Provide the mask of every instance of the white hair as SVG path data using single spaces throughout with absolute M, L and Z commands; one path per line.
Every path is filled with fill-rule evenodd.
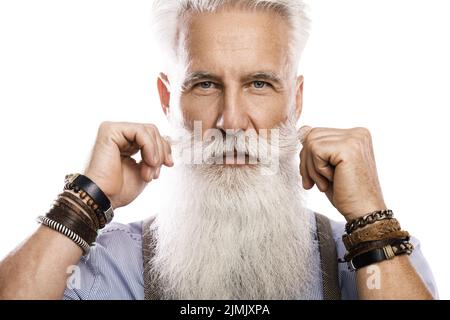
M 310 22 L 308 0 L 154 0 L 153 7 L 153 23 L 155 35 L 159 44 L 169 55 L 173 56 L 176 52 L 179 29 L 179 20 L 188 13 L 214 12 L 226 6 L 237 7 L 244 9 L 257 10 L 271 10 L 281 15 L 292 29 L 290 42 L 291 55 L 294 63 L 297 64 L 309 36 L 311 20 Z

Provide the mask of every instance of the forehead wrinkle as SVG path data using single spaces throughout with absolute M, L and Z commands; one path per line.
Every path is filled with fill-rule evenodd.
M 264 42 L 265 47 L 270 46 L 276 51 L 280 51 L 281 48 L 287 48 L 286 38 L 284 36 L 289 29 L 284 21 L 277 15 L 270 16 L 269 22 L 264 16 L 260 19 L 265 19 L 267 23 L 262 26 L 259 23 L 254 29 L 252 25 L 245 22 L 245 15 L 236 23 L 243 24 L 243 26 L 234 25 L 230 24 L 223 32 L 213 32 L 217 26 L 215 23 L 217 19 L 211 19 L 211 17 L 220 16 L 223 11 L 213 13 L 205 12 L 201 13 L 192 13 L 185 15 L 180 23 L 178 36 L 184 38 L 184 45 L 190 44 L 195 40 L 200 48 L 204 46 L 209 47 L 209 50 L 233 51 L 240 50 L 256 50 L 255 46 L 258 46 L 260 42 Z M 204 28 L 204 24 L 209 18 L 211 22 L 211 29 L 199 29 L 199 27 Z M 227 13 L 234 17 L 233 13 L 229 12 Z M 224 17 L 218 17 L 219 20 L 224 19 Z M 281 32 L 284 37 L 279 37 Z M 245 29 L 240 28 L 245 26 Z M 240 13 L 246 14 L 241 11 Z

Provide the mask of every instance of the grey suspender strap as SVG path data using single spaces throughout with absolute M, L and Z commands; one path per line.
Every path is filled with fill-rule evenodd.
M 333 236 L 329 219 L 325 216 L 317 213 L 315 213 L 318 240 L 321 264 L 322 275 L 323 297 L 324 300 L 341 300 L 341 293 L 338 281 L 338 261 L 335 242 Z
M 322 215 L 315 213 L 320 256 L 322 273 L 323 295 L 324 300 L 340 300 L 340 290 L 338 281 L 336 248 L 332 233 L 330 222 L 328 218 Z M 142 246 L 144 269 L 144 298 L 147 300 L 159 300 L 161 296 L 159 286 L 157 285 L 158 281 L 155 277 L 155 273 L 151 269 L 151 261 L 153 257 L 155 246 L 154 238 L 150 227 L 154 220 L 153 217 L 143 221 L 142 232 Z

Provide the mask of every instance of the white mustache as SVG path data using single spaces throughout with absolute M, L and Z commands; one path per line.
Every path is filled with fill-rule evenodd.
M 178 133 L 174 136 L 164 136 L 163 138 L 170 143 L 175 158 L 182 159 L 182 163 L 193 164 L 214 164 L 231 163 L 235 163 L 260 164 L 270 164 L 277 163 L 280 158 L 292 156 L 299 150 L 301 143 L 301 133 L 297 130 L 295 125 L 296 121 L 294 116 L 290 116 L 287 120 L 276 127 L 271 129 L 261 129 L 257 131 L 253 129 L 245 130 L 225 130 L 213 128 L 206 130 L 204 134 L 200 123 L 200 127 L 196 127 L 194 123 L 194 130 L 188 130 L 185 128 L 178 128 Z
M 202 163 L 210 164 L 215 163 L 223 163 L 229 159 L 234 163 L 234 158 L 240 159 L 250 164 L 263 163 L 268 163 L 273 159 L 280 156 L 278 145 L 278 139 L 271 139 L 276 141 L 269 142 L 267 135 L 257 134 L 256 132 L 239 130 L 235 131 L 228 130 L 225 132 L 221 130 L 217 130 L 213 135 L 207 134 L 203 137 L 193 134 L 189 134 L 183 137 L 176 138 L 165 136 L 164 139 L 169 142 L 174 150 L 180 155 L 188 155 L 188 157 L 192 155 L 202 158 Z M 270 136 L 278 138 L 278 129 L 271 129 Z
M 278 150 L 275 148 L 271 148 L 272 146 L 267 139 L 255 133 L 251 133 L 240 130 L 236 132 L 228 132 L 223 135 L 222 139 L 215 139 L 204 144 L 203 154 L 205 162 L 220 161 L 227 157 L 234 159 L 234 157 L 245 159 L 246 156 L 250 163 L 265 163 L 269 161 L 271 157 L 275 157 L 278 156 Z

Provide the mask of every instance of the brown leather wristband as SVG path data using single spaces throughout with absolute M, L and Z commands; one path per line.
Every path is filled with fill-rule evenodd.
M 89 215 L 89 216 L 94 222 L 96 226 L 96 229 L 100 229 L 103 227 L 100 222 L 97 215 L 91 206 L 88 205 L 85 200 L 80 197 L 79 194 L 73 194 L 73 193 L 69 191 L 65 191 L 58 196 L 60 197 L 66 197 L 71 200 L 83 209 L 83 211 Z
M 85 223 L 89 225 L 91 229 L 96 230 L 98 230 L 98 223 L 96 219 L 92 219 L 92 217 L 81 208 L 80 208 L 78 204 L 75 204 L 69 200 L 66 196 L 60 196 L 55 201 L 54 205 L 57 206 L 61 207 L 62 209 L 69 210 L 75 214 L 77 214 Z
M 400 244 L 404 244 L 409 243 L 409 237 L 400 239 L 396 238 L 390 238 L 386 239 L 367 242 L 362 243 L 353 248 L 349 251 L 347 253 L 344 257 L 344 261 L 349 261 L 355 257 L 362 254 L 376 249 L 380 249 L 384 247 L 389 245 L 393 247 L 399 246 Z
M 345 246 L 348 251 L 353 247 L 361 243 L 371 241 L 381 240 L 391 238 L 404 238 L 410 235 L 406 231 L 402 231 L 399 222 L 395 218 L 389 219 L 379 221 L 375 223 L 368 225 L 361 229 L 357 230 L 350 234 L 343 235 L 342 239 Z
M 50 210 L 45 216 L 50 219 L 59 223 L 72 231 L 79 236 L 84 240 L 90 245 L 94 242 L 97 236 L 97 232 L 91 229 L 89 225 L 84 222 L 78 215 L 70 210 L 63 209 L 62 207 L 53 206 Z
M 374 249 L 370 251 L 362 253 L 356 256 L 351 259 L 346 260 L 349 270 L 354 271 L 367 266 L 387 260 L 393 259 L 397 256 L 405 254 L 411 254 L 414 248 L 412 244 L 408 242 L 403 242 L 403 243 L 392 245 L 387 245 L 381 248 Z

